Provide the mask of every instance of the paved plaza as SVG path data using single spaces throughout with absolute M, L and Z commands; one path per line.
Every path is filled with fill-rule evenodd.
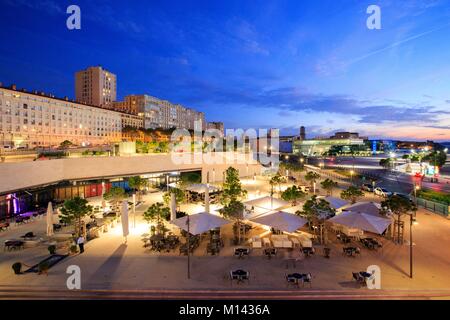
M 383 238 L 383 248 L 378 251 L 372 251 L 362 248 L 361 255 L 353 258 L 342 255 L 342 244 L 338 242 L 334 234 L 329 235 L 331 254 L 331 259 L 323 258 L 320 244 L 316 246 L 317 254 L 306 259 L 299 249 L 280 249 L 276 257 L 269 260 L 263 254 L 261 249 L 252 249 L 248 258 L 238 260 L 233 254 L 235 246 L 231 244 L 232 228 L 230 224 L 222 228 L 222 236 L 225 241 L 225 246 L 217 256 L 206 255 L 206 240 L 202 241 L 191 258 L 191 279 L 187 279 L 187 257 L 175 251 L 159 253 L 144 248 L 141 235 L 149 232 L 149 226 L 142 218 L 142 214 L 150 204 L 162 200 L 162 193 L 158 192 L 144 196 L 144 204 L 138 207 L 135 217 L 130 213 L 130 235 L 124 244 L 120 224 L 85 245 L 85 253 L 70 256 L 50 269 L 48 276 L 32 273 L 15 276 L 10 266 L 15 262 L 21 262 L 28 266 L 34 265 L 48 256 L 47 246 L 43 245 L 18 251 L 5 251 L 0 253 L 0 288 L 12 288 L 16 287 L 66 289 L 66 270 L 69 265 L 78 265 L 81 269 L 82 289 L 133 290 L 226 289 L 233 290 L 294 290 L 286 287 L 285 275 L 294 272 L 309 273 L 313 275 L 312 287 L 307 290 L 353 290 L 357 292 L 370 291 L 366 288 L 360 288 L 352 278 L 352 272 L 365 271 L 369 265 L 378 265 L 381 269 L 382 290 L 447 290 L 450 294 L 450 275 L 447 270 L 450 263 L 450 235 L 448 231 L 450 227 L 450 220 L 421 209 L 417 214 L 418 225 L 414 225 L 414 279 L 409 279 L 409 242 L 399 246 Z M 12 226 L 10 230 L 0 233 L 0 241 L 17 238 L 30 231 L 45 239 L 45 216 L 24 225 Z M 258 177 L 258 179 L 243 180 L 244 186 L 249 192 L 249 198 L 255 198 L 269 194 L 270 188 L 266 178 Z M 238 268 L 250 271 L 250 282 L 241 284 L 230 283 L 228 275 L 230 271 Z M 183 204 L 180 209 L 191 214 L 201 212 L 204 206 L 198 204 Z M 266 232 L 256 225 L 248 237 Z M 409 231 L 406 227 L 405 239 L 409 239 Z M 380 201 L 377 197 L 366 198 L 375 201 Z M 171 227 L 174 233 L 179 233 L 176 227 Z M 218 207 L 212 206 L 212 211 Z

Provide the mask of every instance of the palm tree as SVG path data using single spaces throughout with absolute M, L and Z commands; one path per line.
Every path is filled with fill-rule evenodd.
M 345 200 L 351 201 L 352 204 L 356 203 L 357 199 L 360 198 L 364 197 L 364 192 L 362 191 L 358 188 L 354 186 L 349 186 L 348 189 L 341 192 L 341 198 Z
M 79 197 L 75 197 L 75 198 L 65 201 L 63 206 L 61 209 L 61 213 L 60 217 L 63 222 L 70 224 L 75 222 L 74 229 L 75 227 L 75 232 L 79 237 L 81 234 L 81 223 L 84 217 L 91 214 L 93 208 L 89 205 L 87 200 Z
M 328 178 L 321 182 L 322 188 L 326 190 L 327 191 L 327 195 L 332 195 L 333 188 L 334 188 L 338 187 L 338 183 Z

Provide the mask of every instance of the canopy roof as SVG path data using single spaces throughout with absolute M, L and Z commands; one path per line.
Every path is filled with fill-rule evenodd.
M 342 199 L 330 196 L 328 196 L 324 198 L 330 205 L 333 209 L 340 209 L 345 206 L 349 204 L 349 202 Z
M 340 208 L 344 211 L 349 211 L 363 213 L 374 215 L 378 216 L 380 212 L 381 206 L 380 204 L 372 202 L 359 202 Z
M 216 187 L 211 185 L 205 184 L 192 184 L 187 187 L 186 188 L 187 191 L 193 192 L 201 194 L 205 193 L 206 189 L 207 187 L 210 193 L 219 191 L 219 188 Z
M 346 226 L 352 228 L 360 229 L 364 231 L 372 232 L 378 234 L 382 234 L 387 228 L 391 224 L 391 220 L 378 215 L 348 211 L 346 211 L 328 220 L 330 222 Z
M 245 202 L 244 203 L 245 206 L 250 207 L 252 206 L 269 210 L 275 210 L 288 205 L 290 203 L 281 199 L 275 198 L 269 196 L 265 196 L 260 198 L 249 200 Z
M 305 225 L 307 222 L 307 220 L 301 217 L 297 216 L 293 214 L 282 211 L 279 211 L 274 213 L 269 214 L 253 219 L 252 222 L 272 227 L 278 230 L 289 232 L 293 232 Z
M 171 223 L 188 232 L 194 235 L 197 235 L 222 226 L 231 223 L 231 221 L 222 218 L 212 214 L 206 213 L 201 213 L 183 217 L 172 221 Z M 189 216 L 189 232 L 187 222 Z

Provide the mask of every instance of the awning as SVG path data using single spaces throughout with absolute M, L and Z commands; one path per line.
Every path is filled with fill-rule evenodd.
M 342 211 L 348 211 L 357 212 L 375 215 L 377 216 L 380 214 L 381 206 L 380 204 L 372 202 L 356 202 L 358 203 L 348 205 L 341 208 Z
M 175 220 L 171 222 L 173 224 L 184 230 L 189 232 L 190 234 L 197 235 L 222 226 L 231 223 L 231 221 L 222 218 L 212 214 L 206 213 L 201 213 L 183 217 Z M 189 216 L 189 229 L 187 222 Z
M 383 217 L 379 215 L 378 216 L 371 214 L 355 212 L 348 211 L 338 215 L 328 220 L 330 222 L 346 226 L 352 228 L 354 228 L 378 234 L 382 234 L 387 228 L 391 224 L 391 220 L 387 218 Z
M 268 214 L 264 216 L 253 219 L 252 222 L 272 227 L 278 230 L 289 232 L 293 232 L 302 227 L 307 223 L 307 220 L 303 218 L 293 214 L 282 211 L 279 211 L 274 213 Z

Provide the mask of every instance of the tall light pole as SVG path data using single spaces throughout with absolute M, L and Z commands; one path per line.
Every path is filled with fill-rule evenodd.
M 414 214 L 410 213 L 410 277 L 412 280 L 413 276 L 413 238 L 412 233 L 413 219 L 413 215 Z
M 353 180 L 354 170 L 352 170 L 350 171 L 351 179 L 351 183 L 353 186 Z

